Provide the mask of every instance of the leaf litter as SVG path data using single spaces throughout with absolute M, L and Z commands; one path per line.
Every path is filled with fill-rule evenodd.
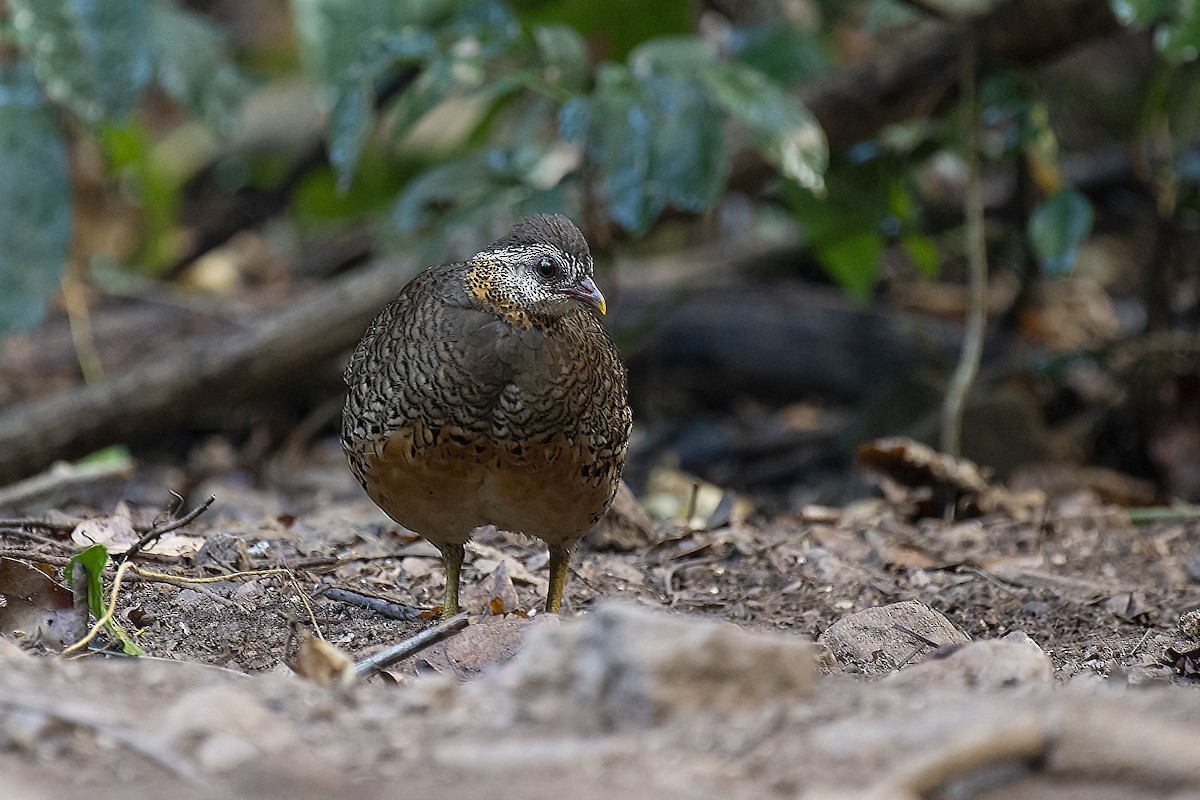
M 0 636 L 0 788 L 6 796 L 57 795 L 63 781 L 50 766 L 70 760 L 76 781 L 106 791 L 108 776 L 121 774 L 120 797 L 238 797 L 321 797 L 353 787 L 359 797 L 386 797 L 399 782 L 414 794 L 584 797 L 916 797 L 914 786 L 946 790 L 978 773 L 1016 797 L 1057 797 L 1056 791 L 1113 779 L 1122 797 L 1155 797 L 1187 785 L 1196 749 L 1183 734 L 1200 709 L 1194 688 L 1200 644 L 1176 623 L 1200 602 L 1193 561 L 1200 550 L 1200 521 L 1170 518 L 1139 527 L 1095 492 L 1046 493 L 1040 506 L 959 504 L 979 516 L 954 522 L 915 513 L 920 503 L 896 493 L 839 508 L 807 507 L 778 515 L 690 513 L 690 524 L 657 522 L 648 547 L 579 546 L 561 619 L 537 613 L 545 589 L 543 545 L 488 528 L 472 543 L 463 572 L 471 624 L 463 631 L 349 687 L 349 666 L 429 628 L 433 620 L 394 619 L 326 595 L 329 586 L 405 606 L 434 607 L 445 580 L 429 545 L 385 519 L 334 466 L 318 495 L 262 487 L 255 513 L 201 515 L 178 533 L 211 546 L 207 557 L 146 551 L 118 590 L 115 618 L 150 657 L 97 656 L 68 661 L 49 655 L 63 646 L 33 637 Z M 71 592 L 32 564 L 75 552 L 70 527 L 59 525 L 32 541 L 0 533 L 18 575 L 42 574 L 48 599 L 0 577 L 0 621 L 18 598 L 38 597 L 37 614 L 72 613 Z M 996 772 L 1015 752 L 1028 755 L 1021 770 Z M 777 670 L 787 663 L 807 677 L 793 685 Z M 987 479 L 969 490 L 1005 491 Z M 130 520 L 153 512 L 130 507 Z M 96 509 L 63 509 L 94 517 Z

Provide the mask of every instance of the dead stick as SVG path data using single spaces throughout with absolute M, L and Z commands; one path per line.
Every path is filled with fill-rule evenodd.
M 331 599 L 353 605 L 373 611 L 387 618 L 405 621 L 414 621 L 420 619 L 421 610 L 411 606 L 386 600 L 381 598 L 338 587 L 328 587 L 320 594 Z
M 198 405 L 211 409 L 259 394 L 293 380 L 310 380 L 313 366 L 336 356 L 353 346 L 376 313 L 407 281 L 413 272 L 391 261 L 339 279 L 300 298 L 281 311 L 269 314 L 247 329 L 242 328 L 181 343 L 171 353 L 157 353 L 120 374 L 46 398 L 40 398 L 0 411 L 0 483 L 44 468 L 55 459 L 77 457 L 113 443 L 145 440 L 191 417 Z
M 73 621 L 74 627 L 68 633 L 67 638 L 73 641 L 77 641 L 87 634 L 91 617 L 88 591 L 87 568 L 81 563 L 77 561 L 72 564 L 71 575 L 71 582 L 74 617 Z
M 468 626 L 468 612 L 460 613 L 433 626 L 385 650 L 375 654 L 355 664 L 355 674 L 360 677 L 366 677 L 414 654 L 450 636 Z
M 123 561 L 133 558 L 145 547 L 149 545 L 167 533 L 174 531 L 190 523 L 211 506 L 216 500 L 216 496 L 211 494 L 209 498 L 184 516 L 153 527 L 135 543 L 124 554 L 118 554 L 116 558 Z

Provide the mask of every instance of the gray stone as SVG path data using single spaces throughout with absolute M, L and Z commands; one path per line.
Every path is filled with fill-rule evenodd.
M 1049 656 L 1024 632 L 1013 632 L 1000 639 L 975 641 L 964 645 L 943 657 L 937 657 L 904 669 L 888 678 L 889 682 L 905 684 L 925 683 L 946 686 L 959 686 L 975 689 L 993 689 L 1029 684 L 1045 684 L 1053 679 L 1053 666 Z
M 593 614 L 558 625 L 539 625 L 527 633 L 525 645 L 515 659 L 491 675 L 481 688 L 489 692 L 500 688 L 514 698 L 516 716 L 536 719 L 585 718 L 598 727 L 653 725 L 670 716 L 693 712 L 732 713 L 755 710 L 811 693 L 816 674 L 811 643 L 795 636 L 747 631 L 728 622 L 681 617 L 628 604 L 610 602 L 599 605 Z
M 825 644 L 843 667 L 872 676 L 888 674 L 909 663 L 924 659 L 933 649 L 905 631 L 911 631 L 939 646 L 967 643 L 970 638 L 953 625 L 944 615 L 925 604 L 917 601 L 906 601 L 885 606 L 869 608 L 839 619 L 818 637 L 818 643 Z

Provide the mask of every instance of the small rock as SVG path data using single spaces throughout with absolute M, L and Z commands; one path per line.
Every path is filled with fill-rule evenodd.
M 198 567 L 207 566 L 223 567 L 227 568 L 231 567 L 241 570 L 248 569 L 250 562 L 245 543 L 242 539 L 224 531 L 217 531 L 207 536 L 203 544 L 194 557 L 194 565 Z
M 186 607 L 195 605 L 205 599 L 201 593 L 189 588 L 184 588 L 178 593 L 174 599 L 174 604 L 180 606 Z
M 257 580 L 252 580 L 239 584 L 232 594 L 232 598 L 240 601 L 251 600 L 264 594 L 264 590 L 262 584 Z
M 1193 610 L 1181 614 L 1178 624 L 1179 630 L 1182 636 L 1191 641 L 1200 641 L 1200 610 Z
M 905 631 L 910 631 L 941 646 L 969 642 L 969 637 L 953 625 L 943 614 L 918 601 L 907 601 L 899 603 L 866 609 L 839 619 L 818 637 L 818 643 L 827 645 L 839 663 L 871 676 L 888 674 L 917 658 L 927 655 L 932 649 Z
M 811 693 L 816 674 L 812 644 L 790 635 L 751 632 L 727 622 L 679 617 L 625 603 L 609 602 L 600 604 L 592 615 L 558 625 L 542 625 L 529 632 L 523 649 L 512 662 L 494 673 L 492 679 L 475 684 L 481 691 L 494 692 L 496 682 L 511 694 L 522 716 L 544 719 L 572 718 L 602 728 L 624 725 L 646 726 L 656 724 L 671 716 L 691 712 L 729 713 L 759 710 L 790 698 L 802 697 Z
M 401 568 L 405 574 L 414 579 L 425 577 L 433 571 L 433 561 L 427 558 L 410 556 L 406 557 L 401 560 Z
M 1047 683 L 1053 679 L 1053 666 L 1049 657 L 1027 634 L 1018 631 L 1009 634 L 1001 639 L 975 641 L 953 649 L 942 658 L 937 655 L 923 662 L 904 669 L 887 677 L 888 682 L 906 685 L 924 684 L 984 689 L 1002 688 L 1021 685 Z

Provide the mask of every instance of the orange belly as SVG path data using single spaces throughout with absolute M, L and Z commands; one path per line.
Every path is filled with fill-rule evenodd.
M 365 460 L 364 486 L 372 499 L 395 521 L 435 542 L 465 542 L 476 528 L 491 523 L 504 530 L 527 534 L 554 543 L 570 542 L 582 537 L 608 505 L 612 495 L 612 481 L 586 478 L 582 468 L 588 460 L 583 446 L 559 434 L 548 442 L 522 446 L 483 438 L 457 442 L 443 429 L 432 444 L 413 450 L 413 429 L 392 432 Z

